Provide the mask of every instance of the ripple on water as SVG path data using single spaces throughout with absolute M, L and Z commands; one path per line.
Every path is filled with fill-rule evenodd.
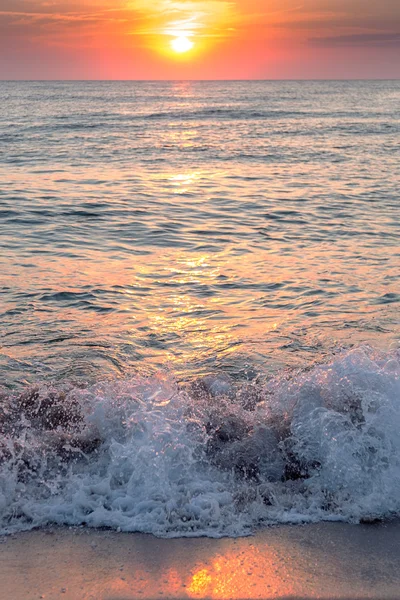
M 97 377 L 102 359 L 105 376 L 113 375 L 115 355 L 124 371 L 155 370 L 167 365 L 185 376 L 193 377 L 217 367 L 235 375 L 249 368 L 270 372 L 281 367 L 309 364 L 337 347 L 368 342 L 387 348 L 398 344 L 398 247 L 399 237 L 398 170 L 399 86 L 397 82 L 244 83 L 94 83 L 46 84 L 0 83 L 0 175 L 2 179 L 0 218 L 1 319 L 0 342 L 4 356 L 34 365 L 39 361 L 45 378 L 67 373 L 85 375 L 74 342 L 87 352 L 87 375 Z M 12 372 L 0 366 L 0 376 L 12 386 L 34 376 L 34 368 L 18 370 L 14 363 Z M 101 358 L 89 349 L 100 340 L 108 341 Z

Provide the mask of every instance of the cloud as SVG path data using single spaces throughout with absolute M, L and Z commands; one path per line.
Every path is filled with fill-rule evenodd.
M 179 34 L 194 35 L 206 37 L 214 37 L 217 33 L 221 35 L 221 26 L 227 31 L 235 13 L 236 4 L 228 0 L 192 0 L 188 1 L 176 0 L 160 0 L 151 4 L 146 0 L 132 0 L 128 5 L 132 9 L 142 14 L 147 19 L 147 27 L 133 32 L 140 35 L 175 35 Z
M 37 23 L 46 22 L 50 23 L 53 22 L 82 22 L 96 20 L 105 20 L 104 16 L 99 15 L 76 13 L 45 13 L 14 11 L 0 11 L 0 19 L 7 19 L 13 23 L 28 22 L 33 22 Z
M 99 6 L 89 6 L 89 2 L 85 2 L 85 10 L 60 10 L 60 6 L 50 2 L 35 5 L 35 10 L 22 10 L 22 4 L 16 6 L 21 10 L 0 10 L 0 36 L 15 43 L 19 40 L 41 40 L 52 45 L 62 45 L 67 38 L 75 37 L 78 44 L 85 44 L 85 39 L 103 35 L 107 32 L 112 33 L 116 31 L 123 33 L 132 27 L 136 16 L 133 12 L 122 9 L 111 8 L 107 5 Z M 25 3 L 25 9 L 31 8 L 31 4 Z
M 4 0 L 0 12 L 0 34 L 9 38 L 46 38 L 48 42 L 57 38 L 58 43 L 62 43 L 64 35 L 78 37 L 102 35 L 117 33 L 121 39 L 125 36 L 142 36 L 152 37 L 180 35 L 195 35 L 199 37 L 227 37 L 232 35 L 231 25 L 234 19 L 236 3 L 230 0 L 157 0 L 153 2 L 146 0 L 86 0 L 82 2 L 78 0 L 47 0 L 40 2 L 36 0 Z
M 394 32 L 392 33 L 372 33 L 354 34 L 309 38 L 309 42 L 316 45 L 323 46 L 400 46 L 400 32 Z
M 52 29 L 59 26 L 78 25 L 91 25 L 100 23 L 119 22 L 123 22 L 127 20 L 122 15 L 118 17 L 117 15 L 113 16 L 107 13 L 94 13 L 72 12 L 67 13 L 53 12 L 8 11 L 0 10 L 0 25 L 6 26 L 16 33 L 20 33 L 24 28 L 38 31 L 42 28 Z

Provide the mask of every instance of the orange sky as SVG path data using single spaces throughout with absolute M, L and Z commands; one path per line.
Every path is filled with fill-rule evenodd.
M 400 0 L 47 0 L 0 0 L 0 79 L 247 79 L 316 78 L 400 78 Z M 180 54 L 172 50 L 170 41 L 183 36 L 193 44 L 193 50 Z

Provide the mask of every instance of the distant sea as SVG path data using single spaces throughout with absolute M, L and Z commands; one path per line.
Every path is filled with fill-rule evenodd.
M 381 519 L 400 515 L 400 81 L 301 82 L 0 82 L 0 529 L 3 533 L 53 523 L 147 532 L 166 537 L 244 535 L 262 524 L 332 520 L 353 521 Z

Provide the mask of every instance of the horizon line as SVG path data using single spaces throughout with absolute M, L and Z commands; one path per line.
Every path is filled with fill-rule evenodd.
M 386 81 L 400 81 L 400 77 L 390 78 L 384 77 L 379 77 L 367 78 L 363 77 L 323 78 L 304 78 L 259 78 L 243 79 L 239 78 L 201 79 L 187 79 L 183 78 L 169 79 L 160 78 L 152 79 L 88 79 L 73 78 L 57 79 L 53 78 L 39 79 L 4 79 L 0 78 L 0 83 L 54 83 L 83 82 L 87 83 L 91 82 L 96 83 L 125 83 L 158 83 L 179 82 L 202 83 L 223 82 L 227 83 L 232 82 L 244 82 L 249 83 L 253 82 L 257 83 L 264 82 L 346 82 L 357 81 L 361 82 Z

